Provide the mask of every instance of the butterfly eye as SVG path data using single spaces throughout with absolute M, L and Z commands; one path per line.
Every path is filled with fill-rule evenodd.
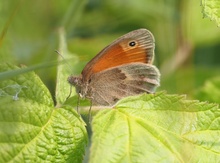
M 131 41 L 130 43 L 129 41 L 129 46 L 132 47 L 136 45 L 136 42 L 135 41 Z

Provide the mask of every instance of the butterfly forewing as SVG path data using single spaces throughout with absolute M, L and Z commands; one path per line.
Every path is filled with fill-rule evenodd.
M 84 69 L 82 73 L 83 79 L 85 81 L 89 80 L 89 79 L 92 74 L 100 72 L 109 68 L 115 67 L 121 65 L 130 63 L 139 62 L 151 64 L 153 62 L 154 52 L 154 38 L 153 36 L 148 30 L 144 29 L 140 29 L 131 32 L 123 36 L 116 40 L 109 46 L 108 46 L 104 49 L 87 64 Z

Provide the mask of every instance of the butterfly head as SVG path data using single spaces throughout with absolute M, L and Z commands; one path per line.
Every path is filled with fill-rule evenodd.
M 84 98 L 86 94 L 87 90 L 86 92 L 87 87 L 85 87 L 83 83 L 82 76 L 69 76 L 67 80 L 68 80 L 69 83 L 75 87 L 76 91 L 80 96 L 82 98 Z

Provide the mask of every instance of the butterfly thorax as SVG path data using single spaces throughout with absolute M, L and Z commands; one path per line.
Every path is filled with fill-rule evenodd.
M 75 87 L 76 91 L 80 96 L 81 98 L 85 98 L 87 94 L 87 85 L 89 85 L 84 82 L 83 81 L 82 76 L 71 76 L 69 77 L 68 78 L 68 82 Z

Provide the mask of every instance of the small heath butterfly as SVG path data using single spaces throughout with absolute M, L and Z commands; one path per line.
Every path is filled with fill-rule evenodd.
M 91 100 L 92 104 L 106 106 L 110 106 L 114 105 L 117 101 L 125 97 L 135 95 L 146 92 L 147 93 L 154 93 L 156 88 L 160 85 L 160 74 L 158 69 L 152 64 L 154 57 L 154 50 L 155 46 L 154 41 L 154 37 L 151 32 L 146 29 L 139 29 L 130 32 L 120 37 L 114 41 L 95 56 L 92 60 L 87 63 L 80 76 L 71 76 L 68 78 L 68 82 L 75 87 L 77 92 L 81 98 L 86 98 Z

